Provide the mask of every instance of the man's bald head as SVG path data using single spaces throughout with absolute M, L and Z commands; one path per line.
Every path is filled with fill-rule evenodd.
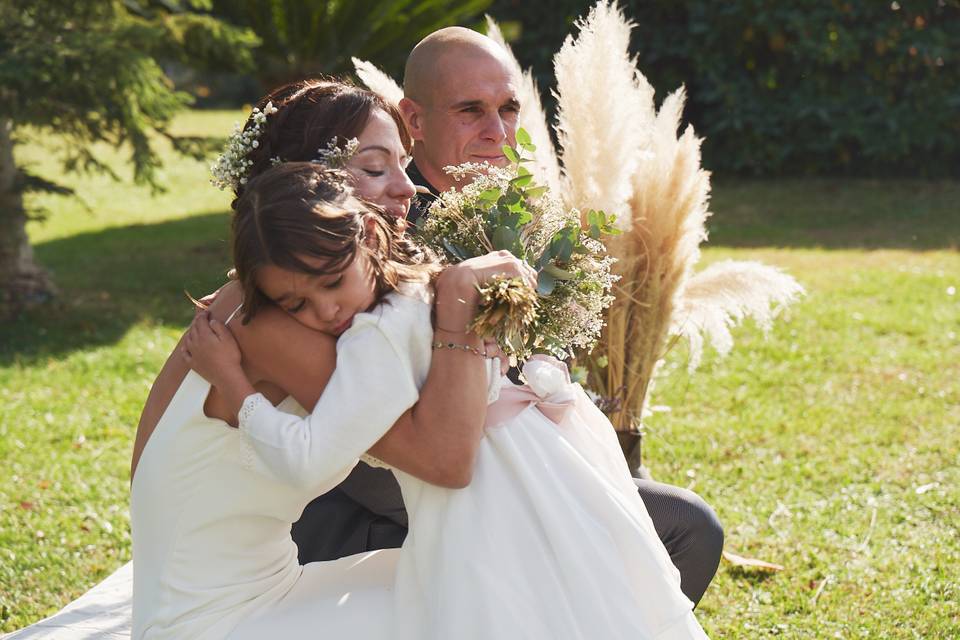
M 442 191 L 454 186 L 443 167 L 470 162 L 487 162 L 502 166 L 508 163 L 502 152 L 503 144 L 514 146 L 519 108 L 518 93 L 520 81 L 507 51 L 493 40 L 477 32 L 460 27 L 448 27 L 430 34 L 414 48 L 407 60 L 404 78 L 404 98 L 399 105 L 414 142 L 414 162 L 423 175 L 433 186 Z
M 508 70 L 511 66 L 505 50 L 497 43 L 488 37 L 473 30 L 456 26 L 441 29 L 430 34 L 414 47 L 406 62 L 403 87 L 405 96 L 421 104 L 431 104 L 434 90 L 449 80 L 449 76 L 456 75 L 472 62 L 485 59 L 497 60 Z

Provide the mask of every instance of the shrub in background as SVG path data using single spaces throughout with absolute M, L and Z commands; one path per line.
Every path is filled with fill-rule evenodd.
M 705 166 L 724 172 L 759 175 L 810 174 L 960 176 L 960 0 L 809 0 L 786 3 L 773 0 L 623 0 L 620 4 L 636 25 L 630 45 L 643 71 L 661 96 L 686 83 L 689 99 L 687 118 L 705 138 Z M 583 0 L 554 0 L 549 9 L 519 0 L 496 0 L 489 10 L 501 23 L 513 26 L 505 31 L 522 65 L 533 67 L 542 88 L 553 88 L 552 58 L 577 19 L 593 4 Z

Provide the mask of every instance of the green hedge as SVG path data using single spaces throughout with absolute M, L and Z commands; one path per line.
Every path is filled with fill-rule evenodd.
M 713 170 L 743 174 L 815 174 L 960 176 L 960 0 L 794 0 L 628 0 L 620 2 L 625 12 L 637 24 L 631 44 L 641 68 L 661 96 L 685 83 L 689 96 L 687 118 L 706 140 L 705 164 Z M 576 18 L 587 11 L 592 2 L 556 0 L 548 7 L 518 0 L 495 0 L 490 12 L 504 24 L 521 64 L 534 68 L 545 94 L 552 84 L 552 59 Z

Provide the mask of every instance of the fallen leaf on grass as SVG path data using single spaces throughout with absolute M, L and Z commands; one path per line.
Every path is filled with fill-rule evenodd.
M 774 572 L 784 570 L 784 566 L 757 559 L 744 557 L 727 551 L 723 551 L 722 555 L 724 559 L 733 565 L 739 567 L 747 567 L 760 569 L 766 571 Z

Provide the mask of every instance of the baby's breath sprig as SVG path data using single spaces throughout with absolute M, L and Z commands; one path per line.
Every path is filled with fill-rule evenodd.
M 210 168 L 212 176 L 211 183 L 221 190 L 230 188 L 236 191 L 239 186 L 247 182 L 249 169 L 253 166 L 253 161 L 248 158 L 249 153 L 260 146 L 260 139 L 267 116 L 274 114 L 279 110 L 269 101 L 262 111 L 255 107 L 251 113 L 249 126 L 244 129 L 239 123 L 235 124 L 233 134 L 228 138 L 225 150 Z
M 359 147 L 359 142 L 357 138 L 347 139 L 342 146 L 338 145 L 339 137 L 335 136 L 327 143 L 326 148 L 318 149 L 316 161 L 321 163 L 332 169 L 342 169 L 356 153 Z

